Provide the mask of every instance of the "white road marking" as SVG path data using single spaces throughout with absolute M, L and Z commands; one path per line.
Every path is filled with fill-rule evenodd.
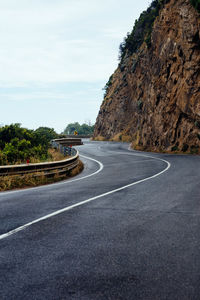
M 70 180 L 69 182 L 72 182 L 88 178 L 97 174 L 102 171 L 104 167 L 103 163 L 102 163 L 99 161 L 95 159 L 85 156 L 80 154 L 81 157 L 91 160 L 97 163 L 97 165 L 98 163 L 100 167 L 99 168 L 97 171 L 91 174 L 84 176 L 80 178 Z
M 19 188 L 19 190 L 3 192 L 0 192 L 0 197 L 2 196 L 9 195 L 15 193 L 21 193 L 26 192 L 32 190 L 37 190 L 43 188 L 56 187 L 54 186 L 66 184 L 76 181 L 82 180 L 90 177 L 96 175 L 103 170 L 104 166 L 101 162 L 97 160 L 83 155 L 78 155 L 80 156 L 87 159 L 95 162 L 99 165 L 99 169 L 93 173 L 89 174 L 90 175 L 83 176 L 83 177 L 70 180 L 62 181 L 61 182 L 44 185 L 37 187 L 32 187 L 21 190 Z
M 163 159 L 156 157 L 151 156 L 142 154 L 129 153 L 119 152 L 111 151 L 111 152 L 119 154 L 123 154 L 124 155 L 125 154 L 134 156 L 145 157 L 152 159 L 159 160 L 164 162 L 170 165 L 171 167 L 171 164 L 167 161 Z M 149 160 L 144 160 L 147 161 Z M 131 151 L 130 149 L 129 151 Z
M 155 157 L 148 155 L 137 153 L 133 153 L 119 152 L 113 150 L 109 150 L 106 152 L 110 152 L 115 154 L 130 155 L 134 156 L 145 157 L 150 158 L 151 161 L 153 159 L 162 161 L 168 164 L 169 163 L 171 167 L 171 164 L 167 161 L 163 159 L 156 157 Z M 128 148 L 128 151 L 133 152 L 134 152 L 136 151 L 132 149 L 130 145 Z M 99 148 L 102 148 L 102 146 L 99 146 Z M 144 162 L 148 161 L 149 160 L 145 160 Z M 142 153 L 142 151 L 138 151 L 140 152 Z M 139 162 L 141 161 L 137 161 L 135 162 Z
M 151 179 L 155 178 L 159 176 L 165 172 L 169 169 L 171 165 L 168 161 L 158 158 L 153 158 L 156 159 L 161 160 L 167 164 L 167 166 L 165 169 L 158 173 L 149 177 L 147 177 L 143 179 L 132 183 L 121 187 L 110 191 L 99 195 L 80 202 L 75 204 L 56 211 L 52 213 L 37 219 L 8 232 L 1 235 L 0 236 L 0 240 L 1 240 L 10 236 L 18 232 L 23 230 L 32 225 L 38 223 L 42 221 L 50 218 L 54 216 L 58 215 L 62 213 L 73 209 L 73 208 L 81 206 L 87 203 L 91 202 L 95 200 L 112 194 L 116 192 L 120 191 Z M 138 156 L 150 157 L 151 156 L 143 155 L 138 155 Z M 138 154 L 128 154 L 131 155 L 136 155 Z M 101 164 L 102 166 L 103 169 L 103 164 Z

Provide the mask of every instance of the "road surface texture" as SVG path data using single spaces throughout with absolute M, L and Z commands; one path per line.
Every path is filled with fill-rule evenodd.
M 139 299 L 152 300 L 172 299 L 189 300 L 200 299 L 200 156 L 157 154 L 130 151 L 127 144 L 108 142 L 91 142 L 87 140 L 84 146 L 77 147 L 83 156 L 81 158 L 85 165 L 84 171 L 76 177 L 67 181 L 46 186 L 18 191 L 4 192 L 0 193 L 0 300 L 74 299 L 97 300 Z

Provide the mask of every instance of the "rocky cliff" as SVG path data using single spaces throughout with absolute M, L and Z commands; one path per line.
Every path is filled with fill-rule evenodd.
M 111 77 L 106 88 L 106 94 L 98 115 L 95 127 L 94 138 L 99 139 L 130 141 L 135 149 L 159 151 L 179 151 L 196 153 L 200 153 L 200 20 L 198 11 L 192 6 L 190 0 L 171 0 L 165 2 L 159 11 L 158 16 L 154 19 L 152 30 L 149 38 L 150 44 L 144 42 L 134 51 L 125 51 L 122 56 L 121 61 L 117 69 Z

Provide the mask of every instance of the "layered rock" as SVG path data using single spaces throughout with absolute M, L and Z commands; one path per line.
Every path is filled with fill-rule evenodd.
M 125 140 L 132 141 L 132 145 L 137 149 L 149 150 L 186 151 L 196 153 L 200 153 L 200 21 L 199 14 L 191 5 L 189 0 L 171 0 L 160 10 L 159 14 L 154 23 L 151 38 L 151 46 L 149 49 L 144 42 L 137 52 L 130 55 L 126 55 L 113 75 L 107 91 L 107 94 L 101 106 L 95 127 L 94 137 L 112 140 Z

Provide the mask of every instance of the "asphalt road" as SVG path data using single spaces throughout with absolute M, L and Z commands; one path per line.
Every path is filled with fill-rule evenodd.
M 77 147 L 85 164 L 85 170 L 74 179 L 51 185 L 19 191 L 5 192 L 0 194 L 0 300 L 76 299 L 95 300 L 114 299 L 136 299 L 155 300 L 170 299 L 191 300 L 200 299 L 200 156 L 156 154 L 128 151 L 128 144 L 103 142 L 92 142 L 86 141 L 84 146 Z

